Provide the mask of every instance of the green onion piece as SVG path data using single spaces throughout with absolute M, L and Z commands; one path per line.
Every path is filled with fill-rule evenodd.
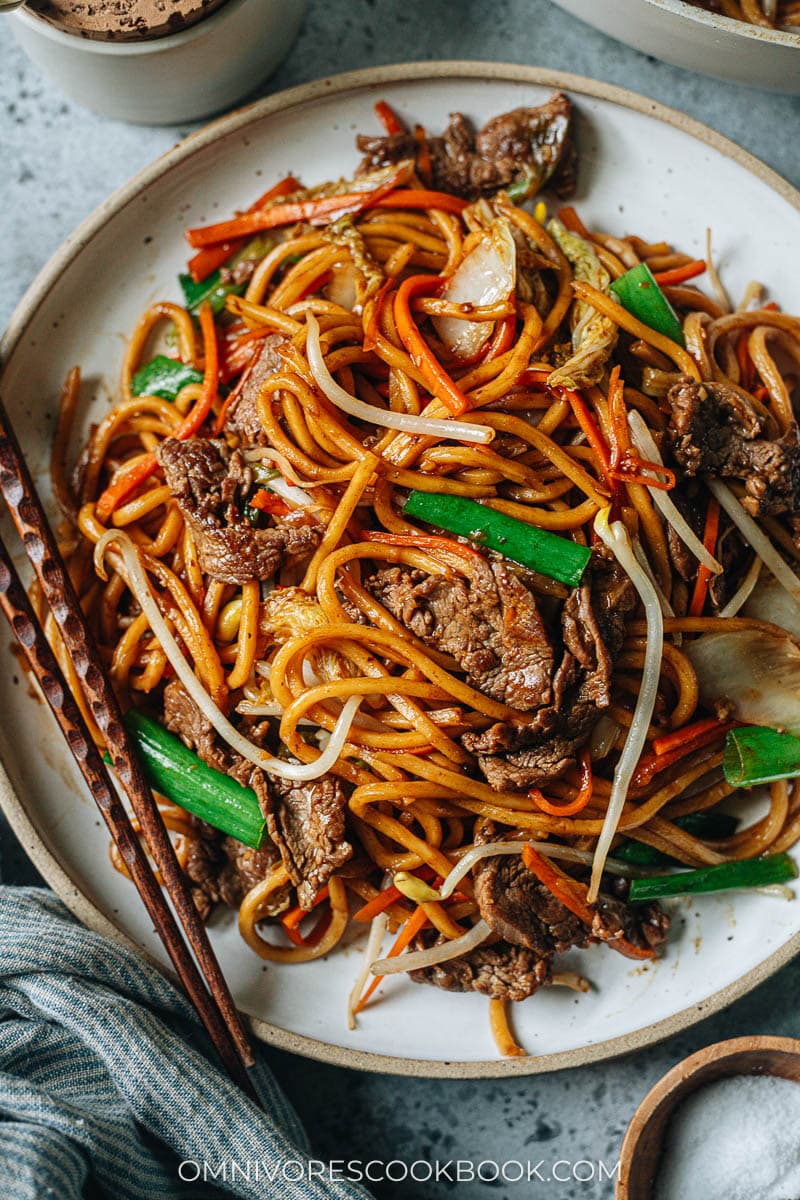
M 591 556 L 591 550 L 567 539 L 542 530 L 461 496 L 412 491 L 404 507 L 405 514 L 466 538 L 500 553 L 522 565 L 571 586 L 577 586 Z
M 739 823 L 738 818 L 729 814 L 707 810 L 682 816 L 675 819 L 674 824 L 697 837 L 716 840 L 728 837 L 735 833 Z M 672 865 L 679 861 L 649 845 L 635 840 L 626 840 L 613 850 L 613 857 L 634 865 L 648 866 Z
M 750 787 L 782 779 L 800 776 L 800 738 L 768 727 L 744 727 L 732 730 L 727 734 L 723 760 L 724 775 L 727 782 L 735 787 Z
M 685 340 L 681 322 L 646 264 L 642 263 L 631 269 L 610 284 L 611 289 L 624 308 L 644 324 L 685 348 Z
M 766 857 L 741 860 L 674 874 L 633 880 L 630 887 L 629 902 L 642 902 L 661 898 L 721 891 L 742 888 L 754 888 L 785 883 L 797 877 L 799 871 L 793 860 L 785 853 Z
M 267 838 L 266 825 L 255 792 L 223 773 L 209 767 L 177 737 L 170 733 L 139 709 L 131 708 L 123 720 L 139 752 L 148 784 L 157 792 L 224 833 L 255 849 L 261 847 Z
M 523 174 L 505 189 L 507 197 L 515 203 L 518 204 L 530 197 L 536 191 L 537 181 L 536 176 Z
M 132 381 L 132 390 L 134 395 L 154 395 L 173 402 L 181 389 L 189 383 L 203 383 L 203 373 L 180 361 L 159 355 L 135 372 Z
M 214 314 L 218 314 L 224 309 L 226 300 L 229 295 L 241 295 L 245 289 L 246 284 L 224 284 L 220 282 L 220 271 L 218 270 L 197 284 L 189 274 L 179 274 L 179 280 L 184 296 L 186 308 L 191 312 L 196 312 L 204 301 L 208 301 Z

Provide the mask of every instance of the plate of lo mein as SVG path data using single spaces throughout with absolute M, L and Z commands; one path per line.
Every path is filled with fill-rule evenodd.
M 333 1062 L 420 1074 L 502 1074 L 573 1065 L 643 1045 L 725 1004 L 784 963 L 800 944 L 800 906 L 792 902 L 800 821 L 800 447 L 795 412 L 800 355 L 800 287 L 786 252 L 800 227 L 797 193 L 752 158 L 679 114 L 608 86 L 525 68 L 478 64 L 423 65 L 360 73 L 278 95 L 208 127 L 134 179 L 83 226 L 35 282 L 4 339 L 2 393 L 59 528 L 62 546 L 178 853 L 238 1001 L 264 1039 Z M 83 920 L 160 956 L 155 939 L 33 691 L 9 658 L 3 677 L 3 806 L 40 869 Z

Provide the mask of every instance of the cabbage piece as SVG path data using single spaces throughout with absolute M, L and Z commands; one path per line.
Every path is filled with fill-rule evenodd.
M 771 622 L 786 630 L 800 640 L 800 607 L 783 585 L 771 575 L 767 574 L 760 578 L 743 607 L 743 615 Z
M 492 305 L 506 301 L 513 295 L 516 285 L 516 245 L 506 218 L 496 218 L 488 227 L 485 235 L 475 248 L 467 254 L 455 271 L 442 293 L 442 299 L 459 304 L 469 304 L 474 307 Z M 478 353 L 490 336 L 494 327 L 494 321 L 478 322 L 446 317 L 434 318 L 433 323 L 439 337 L 450 352 L 462 358 L 470 358 Z
M 596 384 L 602 377 L 607 363 L 616 345 L 619 331 L 615 323 L 584 301 L 576 300 L 571 309 L 573 354 L 567 361 L 551 373 L 547 382 L 550 387 L 566 387 L 575 391 Z M 610 276 L 602 265 L 593 248 L 585 239 L 567 229 L 556 217 L 547 224 L 548 231 L 574 269 L 574 280 L 590 284 L 605 294 L 609 294 Z
M 711 708 L 716 701 L 724 701 L 732 706 L 736 719 L 751 724 L 768 726 L 780 730 L 800 734 L 800 649 L 792 637 L 756 629 L 704 634 L 683 648 L 696 670 L 702 702 Z

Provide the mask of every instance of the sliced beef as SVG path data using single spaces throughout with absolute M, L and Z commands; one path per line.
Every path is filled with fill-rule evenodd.
M 428 645 L 452 656 L 466 673 L 471 684 L 489 697 L 525 711 L 550 703 L 554 650 L 533 596 L 505 559 L 490 563 L 475 554 L 470 576 L 430 575 L 404 567 L 385 568 L 367 581 L 368 590 L 402 623 Z
M 204 918 L 208 916 L 214 904 L 221 902 L 231 907 L 238 907 L 248 892 L 265 878 L 279 858 L 277 848 L 269 843 L 257 850 L 247 847 L 233 837 L 223 836 L 210 826 L 198 821 L 198 837 L 191 842 L 184 873 L 197 885 L 194 898 L 202 897 L 200 910 Z M 286 907 L 287 897 L 285 888 L 283 894 L 275 899 L 276 910 Z
M 589 943 L 589 930 L 541 884 L 534 874 L 526 868 L 519 855 L 491 857 L 480 862 L 474 869 L 475 895 L 481 915 L 496 933 L 507 942 L 530 949 L 543 958 L 552 958 L 553 954 L 565 952 L 573 946 L 583 947 Z
M 561 656 L 553 676 L 551 701 L 538 710 L 533 723 L 498 722 L 482 733 L 466 733 L 461 739 L 466 748 L 477 755 L 480 768 L 490 785 L 497 790 L 518 791 L 540 786 L 560 776 L 574 763 L 577 750 L 583 745 L 600 714 L 610 703 L 610 687 L 614 661 L 622 645 L 626 618 L 636 604 L 636 594 L 627 576 L 607 552 L 595 551 L 580 586 L 572 591 L 564 605 L 561 618 Z
M 495 999 L 524 1000 L 550 981 L 550 959 L 538 957 L 534 951 L 499 940 L 492 945 L 480 947 L 467 954 L 436 965 L 411 971 L 408 976 L 415 982 L 432 984 L 449 991 L 460 992 L 476 991 Z M 445 940 L 433 930 L 423 930 L 412 945 L 414 949 L 426 949 Z
M 235 869 L 234 875 L 229 868 L 225 883 L 217 872 L 219 897 L 231 903 L 222 892 L 223 885 L 232 896 L 237 886 L 262 868 L 261 855 L 270 854 L 273 862 L 279 852 L 291 880 L 297 889 L 298 903 L 309 909 L 317 893 L 333 873 L 352 857 L 353 849 L 345 837 L 346 798 L 339 780 L 329 774 L 306 784 L 297 784 L 266 774 L 237 753 L 219 742 L 212 727 L 178 680 L 172 680 L 164 690 L 165 727 L 175 733 L 211 767 L 227 774 L 255 791 L 267 820 L 267 829 L 273 844 L 255 853 L 232 838 L 225 840 L 222 849 Z M 253 722 L 245 718 L 241 730 L 258 745 L 265 744 L 268 732 L 267 722 Z M 217 855 L 216 862 L 224 866 Z
M 266 380 L 283 369 L 284 362 L 277 350 L 287 342 L 281 334 L 271 334 L 260 341 L 257 352 L 246 369 L 238 386 L 238 395 L 226 414 L 225 431 L 239 435 L 241 446 L 251 446 L 265 444 L 267 439 L 258 413 L 257 404 L 260 389 Z
M 238 452 L 231 453 L 224 440 L 193 438 L 188 440 L 167 439 L 158 446 L 157 458 L 165 473 L 167 483 L 194 535 L 201 567 L 211 577 L 232 584 L 271 578 L 286 557 L 301 555 L 312 551 L 320 540 L 321 526 L 310 523 L 306 514 L 300 510 L 264 529 L 257 529 L 244 517 L 243 506 L 253 486 L 252 471 Z
M 571 134 L 572 105 L 565 95 L 557 92 L 539 107 L 522 107 L 492 119 L 476 133 L 462 113 L 453 113 L 443 136 L 428 138 L 433 187 L 471 199 L 492 194 L 520 179 L 529 179 L 532 193 L 549 183 L 559 195 L 566 196 L 574 190 L 576 179 L 576 156 Z M 359 174 L 414 157 L 418 148 L 413 134 L 400 133 L 386 137 L 358 136 L 357 145 L 364 156 L 359 168 Z
M 276 778 L 272 780 L 274 803 L 266 821 L 270 836 L 278 847 L 291 880 L 297 886 L 298 904 L 310 910 L 316 895 L 333 873 L 352 857 L 353 849 L 345 837 L 346 798 L 340 783 L 335 777 L 329 775 L 308 783 L 294 783 Z
M 270 796 L 267 778 L 263 772 L 218 739 L 213 727 L 180 682 L 174 678 L 165 688 L 163 696 L 164 724 L 169 731 L 174 733 L 208 765 L 214 769 L 229 775 L 244 786 L 249 786 L 255 791 L 265 816 L 270 806 Z M 266 741 L 268 726 L 266 722 L 244 718 L 240 729 L 251 740 L 260 745 Z
M 687 378 L 672 386 L 667 396 L 671 412 L 667 434 L 673 457 L 688 475 L 707 474 L 741 479 L 745 484 L 744 507 L 754 516 L 796 512 L 800 507 L 800 435 L 794 422 L 779 439 L 772 440 L 766 437 L 762 419 L 742 394 L 730 385 L 719 382 L 696 382 Z
M 670 923 L 670 917 L 657 902 L 629 905 L 626 901 L 629 888 L 629 881 L 604 875 L 601 894 L 596 905 L 596 913 L 592 927 L 592 935 L 600 941 L 611 943 L 620 937 L 641 949 L 655 948 L 666 939 Z

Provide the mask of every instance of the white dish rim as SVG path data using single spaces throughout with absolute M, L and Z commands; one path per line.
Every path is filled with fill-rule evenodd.
M 0 371 L 24 336 L 25 330 L 58 277 L 82 251 L 102 226 L 169 170 L 220 138 L 276 113 L 283 112 L 322 97 L 400 83 L 450 78 L 495 80 L 549 87 L 610 102 L 656 119 L 693 137 L 746 168 L 800 212 L 800 191 L 749 152 L 692 117 L 627 89 L 573 74 L 524 65 L 477 61 L 444 60 L 388 65 L 339 74 L 281 91 L 212 121 L 142 169 L 90 214 L 39 272 L 17 306 L 0 343 Z M 521 1058 L 456 1062 L 397 1057 L 339 1046 L 288 1031 L 259 1018 L 246 1017 L 255 1037 L 277 1048 L 315 1060 L 354 1069 L 405 1076 L 469 1079 L 522 1076 L 566 1069 L 609 1059 L 644 1048 L 687 1028 L 726 1007 L 762 983 L 800 952 L 800 931 L 760 964 L 701 1002 L 633 1032 L 570 1050 Z M 79 886 L 40 835 L 0 763 L 0 806 L 34 866 L 74 915 L 89 928 L 127 946 L 169 974 L 83 894 Z

